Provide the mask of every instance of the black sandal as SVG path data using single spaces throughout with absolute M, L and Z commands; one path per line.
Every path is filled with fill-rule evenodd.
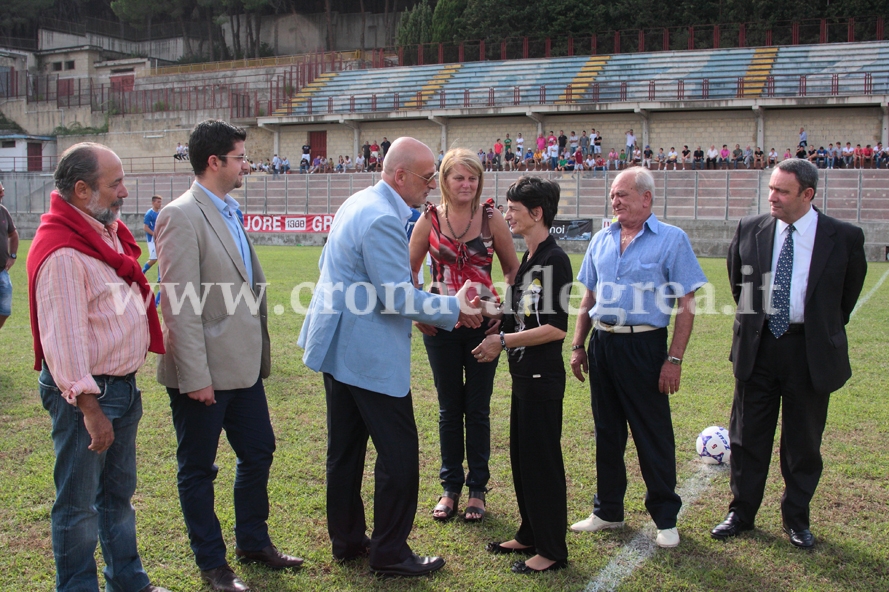
M 452 519 L 457 513 L 457 508 L 460 497 L 460 493 L 458 492 L 444 491 L 440 498 L 449 498 L 453 500 L 453 506 L 449 507 L 443 503 L 440 503 L 435 506 L 433 510 L 433 518 L 437 521 L 446 522 Z M 437 516 L 436 512 L 443 512 L 445 516 Z
M 468 522 L 480 522 L 483 520 L 486 513 L 486 509 L 477 505 L 472 505 L 472 500 L 475 499 L 479 500 L 484 503 L 486 499 L 485 495 L 488 490 L 469 490 L 469 504 L 466 508 L 464 514 L 464 520 Z M 470 518 L 466 516 L 470 514 L 478 514 L 479 518 Z

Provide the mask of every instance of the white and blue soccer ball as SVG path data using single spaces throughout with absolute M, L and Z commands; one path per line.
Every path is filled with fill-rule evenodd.
M 731 454 L 730 447 L 729 433 L 726 428 L 719 426 L 711 426 L 704 429 L 699 435 L 697 439 L 696 446 L 697 452 L 701 461 L 708 464 L 719 464 L 728 463 Z

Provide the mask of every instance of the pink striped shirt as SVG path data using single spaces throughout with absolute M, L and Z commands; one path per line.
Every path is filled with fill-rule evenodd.
M 145 305 L 137 286 L 127 286 L 110 265 L 71 248 L 61 248 L 49 255 L 37 272 L 36 295 L 41 343 L 49 370 L 67 402 L 75 405 L 78 394 L 101 394 L 93 375 L 124 376 L 137 370 L 145 362 L 149 344 L 149 334 Z M 72 210 L 83 216 L 104 241 L 118 252 L 123 252 L 116 235 L 117 221 L 107 228 L 90 216 L 71 206 Z

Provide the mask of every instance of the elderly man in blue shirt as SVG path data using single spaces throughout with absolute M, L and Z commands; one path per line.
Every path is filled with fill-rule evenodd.
M 582 263 L 578 279 L 586 288 L 577 318 L 570 365 L 576 377 L 583 382 L 585 372 L 590 374 L 591 401 L 595 425 L 597 488 L 592 515 L 570 527 L 575 531 L 591 532 L 624 526 L 624 499 L 627 483 L 624 459 L 629 426 L 637 448 L 641 470 L 647 489 L 645 505 L 658 529 L 656 543 L 662 547 L 676 547 L 680 542 L 676 522 L 682 499 L 676 494 L 675 444 L 668 396 L 680 389 L 682 359 L 694 325 L 694 292 L 708 282 L 682 229 L 660 222 L 652 212 L 654 180 L 649 170 L 637 166 L 618 175 L 612 185 L 611 198 L 616 222 L 593 237 Z M 668 349 L 667 330 L 674 306 L 677 310 L 672 340 Z M 593 328 L 587 352 L 583 341 Z

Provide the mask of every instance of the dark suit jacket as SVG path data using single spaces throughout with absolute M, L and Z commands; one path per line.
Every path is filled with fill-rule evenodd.
M 864 234 L 860 228 L 819 213 L 805 301 L 805 318 L 806 354 L 813 385 L 818 393 L 830 393 L 842 387 L 851 375 L 845 328 L 862 288 L 867 268 L 864 250 Z M 769 330 L 765 324 L 763 274 L 771 271 L 776 219 L 767 214 L 741 219 L 730 246 L 727 263 L 734 298 L 738 306 L 733 331 L 731 357 L 735 378 L 745 382 L 752 374 L 762 332 Z

